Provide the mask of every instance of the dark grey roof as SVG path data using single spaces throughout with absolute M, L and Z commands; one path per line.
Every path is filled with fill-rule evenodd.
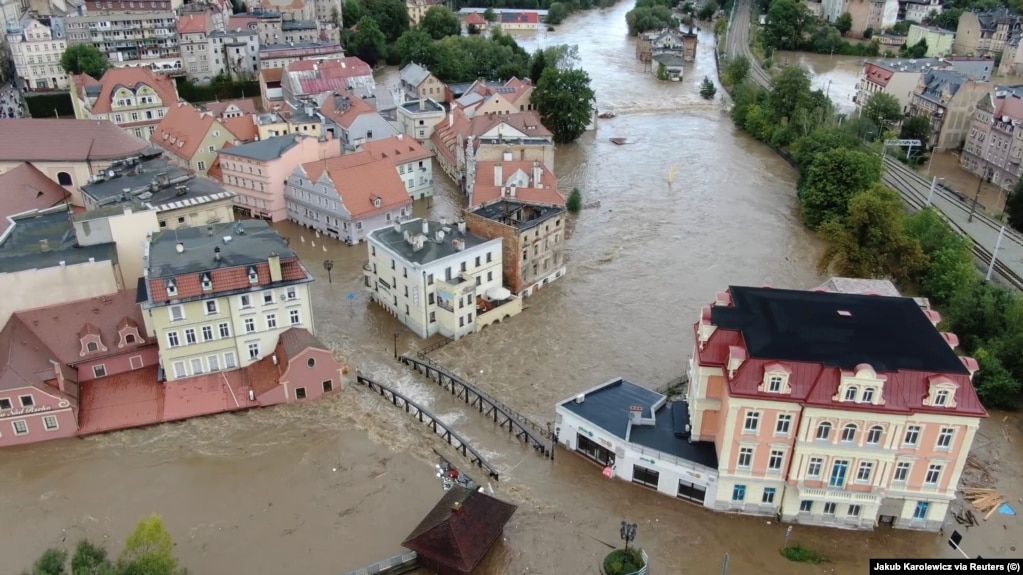
M 685 63 L 684 57 L 671 53 L 654 55 L 653 59 L 662 65 L 672 67 L 683 67 Z
M 559 406 L 600 428 L 624 440 L 627 435 L 630 442 L 710 467 L 717 468 L 716 452 L 712 443 L 703 442 L 691 443 L 684 436 L 685 426 L 688 422 L 688 408 L 684 402 L 668 404 L 664 395 L 626 380 L 619 378 L 584 394 L 584 401 L 578 404 L 574 398 L 562 402 Z M 633 425 L 629 428 L 631 406 L 643 406 L 643 418 L 655 418 L 655 425 Z
M 339 43 L 335 41 L 302 41 L 298 42 L 271 44 L 260 44 L 260 52 L 285 51 L 299 49 L 331 48 L 341 52 L 341 47 Z
M 420 110 L 420 105 L 418 100 L 413 100 L 403 103 L 402 107 L 406 110 L 413 113 L 440 112 L 445 111 L 443 107 L 433 99 L 423 98 L 423 110 Z
M 129 160 L 113 163 L 110 167 L 115 176 L 81 186 L 81 192 L 93 202 L 101 206 L 139 203 L 157 209 L 172 209 L 180 202 L 196 204 L 232 196 L 220 184 L 208 178 L 195 175 L 161 157 L 150 156 L 139 161 Z
M 919 59 L 892 59 L 878 60 L 871 62 L 875 65 L 890 71 L 897 72 L 923 72 L 935 67 L 942 66 L 942 62 L 936 58 L 923 58 Z
M 473 214 L 514 227 L 520 231 L 531 228 L 543 222 L 562 215 L 566 212 L 562 206 L 535 204 L 502 199 L 491 203 L 483 205 L 472 211 Z
M 263 220 L 244 220 L 224 224 L 164 231 L 153 235 L 150 242 L 148 269 L 150 278 L 168 277 L 189 273 L 196 273 L 222 267 L 233 267 L 265 262 L 271 253 L 275 253 L 283 259 L 295 258 L 295 254 L 280 235 Z M 216 262 L 214 258 L 214 248 L 220 248 L 220 261 Z M 179 242 L 185 248 L 179 254 L 176 247 Z
M 710 321 L 721 329 L 740 330 L 751 358 L 817 363 L 850 370 L 863 363 L 871 365 L 876 371 L 917 370 L 926 372 L 968 374 L 967 369 L 912 298 L 732 286 L 730 290 L 733 306 L 712 306 Z
M 457 98 L 463 95 L 472 87 L 475 82 L 468 82 L 464 83 L 452 83 L 447 85 L 448 90 L 452 93 L 455 98 Z
M 950 95 L 954 96 L 958 90 L 967 80 L 965 76 L 953 71 L 932 70 L 924 75 L 923 80 L 925 87 L 920 96 L 940 104 L 944 88 L 947 87 Z
M 400 70 L 400 80 L 418 88 L 421 83 L 426 80 L 430 74 L 429 70 L 428 70 L 416 63 L 410 63 Z
M 248 12 L 244 12 L 232 15 L 239 17 L 252 17 L 260 19 L 274 19 L 282 17 L 281 13 L 277 11 L 265 10 L 260 8 L 256 8 Z
M 236 156 L 262 161 L 267 161 L 278 159 L 286 152 L 298 144 L 298 142 L 302 136 L 295 134 L 291 134 L 283 136 L 275 137 L 230 147 L 220 150 L 224 154 Z
M 492 240 L 467 232 L 463 234 L 459 232 L 457 225 L 449 225 L 438 222 L 421 219 L 415 219 L 400 224 L 400 231 L 396 231 L 394 226 L 390 226 L 373 231 L 370 236 L 381 244 L 394 251 L 407 262 L 420 265 L 432 262 L 452 255 L 460 251 L 454 244 L 455 239 L 464 242 L 466 248 L 476 247 Z M 423 235 L 423 228 L 425 222 L 428 226 L 428 233 L 422 248 L 418 250 L 413 250 L 413 245 L 406 240 L 404 235 L 406 231 L 412 236 Z M 437 241 L 435 232 L 445 230 L 443 240 Z
M 54 210 L 16 218 L 8 236 L 0 246 L 0 272 L 5 273 L 58 266 L 62 261 L 69 265 L 87 262 L 91 257 L 98 261 L 117 261 L 115 243 L 109 243 L 90 246 L 78 246 L 69 212 L 63 209 Z
M 314 20 L 284 20 L 282 23 L 282 30 L 287 31 L 296 30 L 313 29 L 317 29 L 317 22 Z

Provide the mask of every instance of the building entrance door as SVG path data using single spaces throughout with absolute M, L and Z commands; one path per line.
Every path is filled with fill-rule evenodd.
M 614 454 L 609 450 L 599 445 L 587 437 L 577 433 L 577 451 L 594 461 L 604 466 L 610 465 L 614 458 Z
M 702 504 L 705 500 L 706 492 L 705 487 L 689 482 L 683 480 L 679 480 L 679 484 L 677 498 Z

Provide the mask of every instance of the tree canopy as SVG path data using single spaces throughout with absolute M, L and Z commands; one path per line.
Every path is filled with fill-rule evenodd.
M 674 14 L 672 9 L 678 4 L 678 0 L 636 0 L 635 7 L 626 13 L 626 21 L 630 35 L 635 36 L 643 32 L 651 30 L 657 30 L 668 27 L 677 27 L 678 21 Z
M 393 47 L 402 65 L 413 61 L 425 67 L 439 79 L 447 83 L 467 82 L 479 79 L 502 81 L 513 77 L 528 78 L 530 70 L 530 56 L 511 36 L 495 31 L 490 37 L 474 36 L 449 36 L 435 42 L 422 30 L 412 29 L 402 35 Z
M 424 31 L 429 34 L 431 38 L 438 40 L 448 36 L 458 36 L 461 32 L 461 23 L 457 16 L 448 8 L 444 6 L 437 5 L 429 8 L 422 17 L 419 23 L 419 27 Z
M 887 93 L 879 92 L 870 96 L 864 105 L 862 112 L 863 116 L 871 120 L 876 126 L 888 126 L 900 120 L 903 116 L 900 103 L 895 97 Z
M 539 114 L 543 123 L 553 134 L 556 143 L 569 143 L 581 136 L 593 118 L 595 94 L 590 85 L 590 77 L 583 69 L 560 70 L 548 66 L 544 71 L 532 94 L 531 99 Z
M 864 191 L 880 179 L 881 167 L 880 158 L 871 153 L 852 149 L 841 148 L 826 151 L 815 158 L 809 168 L 803 184 L 798 191 L 805 223 L 812 228 L 817 228 L 829 220 L 840 219 L 848 214 L 851 198 L 859 193 Z
M 87 74 L 99 80 L 110 66 L 108 59 L 93 44 L 75 44 L 66 48 L 61 58 L 61 67 L 67 74 Z
M 853 24 L 852 15 L 848 12 L 843 12 L 835 22 L 834 27 L 840 34 L 845 35 L 851 30 Z
M 347 44 L 346 49 L 354 54 L 371 66 L 375 66 L 386 53 L 386 38 L 373 17 L 368 15 L 362 17 L 358 22 L 354 33 Z
M 356 28 L 361 27 L 362 19 L 367 16 L 373 19 L 379 31 L 383 33 L 386 43 L 394 43 L 409 27 L 410 23 L 406 3 L 402 0 L 357 0 L 359 5 L 357 11 Z M 349 23 L 348 3 L 346 3 L 343 19 Z
M 731 86 L 734 86 L 742 83 L 749 77 L 751 64 L 748 58 L 740 55 L 730 60 L 727 65 L 723 74 L 725 82 Z
M 1007 221 L 1010 226 L 1018 231 L 1023 231 L 1023 180 L 1020 180 L 1006 199 L 1005 210 Z

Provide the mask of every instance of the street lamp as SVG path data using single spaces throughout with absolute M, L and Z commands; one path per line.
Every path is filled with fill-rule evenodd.
M 394 359 L 398 360 L 397 345 L 397 340 L 399 336 L 400 332 L 398 331 L 394 331 L 393 334 L 393 349 Z
M 621 523 L 620 533 L 621 539 L 625 541 L 625 549 L 627 552 L 629 543 L 635 540 L 637 525 L 634 523 L 629 523 L 623 520 Z
M 332 280 L 331 271 L 334 266 L 334 262 L 328 259 L 323 262 L 323 268 L 327 271 L 328 275 L 328 282 L 332 284 Z

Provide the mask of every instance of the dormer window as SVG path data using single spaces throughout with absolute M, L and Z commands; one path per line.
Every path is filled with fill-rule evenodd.
M 377 197 L 376 196 L 373 200 L 373 205 L 378 208 L 381 207 L 382 203 L 381 198 Z
M 86 346 L 87 352 L 94 352 L 98 351 L 98 344 L 95 342 L 88 342 Z
M 166 284 L 166 290 L 168 296 L 177 296 L 177 289 L 176 282 L 172 280 L 168 280 Z
M 211 291 L 213 287 L 211 278 L 208 273 L 204 273 L 201 277 L 201 285 L 203 291 Z
M 758 387 L 758 391 L 779 394 L 791 394 L 790 377 L 790 370 L 783 364 L 776 362 L 772 362 L 764 365 L 764 373 L 762 382 Z
M 846 402 L 869 403 L 873 405 L 883 405 L 883 386 L 888 377 L 878 373 L 869 365 L 864 363 L 856 366 L 854 370 L 850 371 L 842 370 L 838 388 L 831 400 L 837 402 Z
M 865 388 L 861 397 L 861 401 L 865 403 L 872 403 L 874 398 L 874 394 L 875 392 L 874 388 L 869 387 Z
M 949 377 L 941 375 L 937 375 L 929 377 L 929 391 L 928 395 L 923 402 L 924 406 L 947 408 L 952 408 L 956 407 L 956 400 L 955 395 L 959 385 Z
M 248 270 L 248 279 L 250 284 L 258 284 L 259 280 L 257 271 L 255 267 L 251 266 Z
M 773 393 L 777 393 L 781 391 L 784 379 L 782 376 L 774 375 L 770 376 L 768 386 L 768 391 Z
M 855 386 L 848 386 L 846 389 L 844 401 L 856 401 L 858 388 Z

